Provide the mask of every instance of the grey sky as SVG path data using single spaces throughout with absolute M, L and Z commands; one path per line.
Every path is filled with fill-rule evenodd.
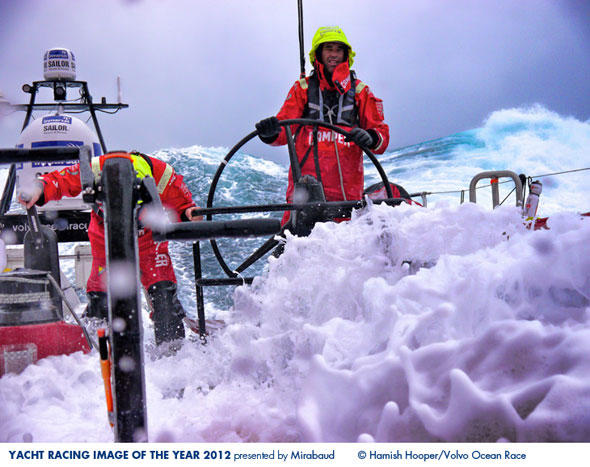
M 116 76 L 122 77 L 123 99 L 131 107 L 115 116 L 99 116 L 109 149 L 137 149 L 149 152 L 162 148 L 191 146 L 230 146 L 254 129 L 254 122 L 277 112 L 299 72 L 299 60 L 296 0 L 1 0 L 0 5 L 0 89 L 13 103 L 26 103 L 26 95 L 20 90 L 22 83 L 43 79 L 42 57 L 45 50 L 58 46 L 70 48 L 76 55 L 79 79 L 88 81 L 95 101 L 105 96 L 109 102 L 116 99 Z M 590 2 L 582 0 L 303 0 L 306 58 L 314 31 L 322 25 L 341 25 L 357 54 L 354 67 L 358 74 L 384 102 L 386 120 L 392 129 L 389 150 L 476 127 L 494 110 L 539 103 L 556 112 L 585 120 L 590 119 Z M 5 117 L 0 124 L 0 147 L 15 145 L 23 115 Z

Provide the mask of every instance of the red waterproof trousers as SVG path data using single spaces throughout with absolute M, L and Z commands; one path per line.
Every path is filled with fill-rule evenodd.
M 171 259 L 168 248 L 168 242 L 155 243 L 152 238 L 152 234 L 150 230 L 139 231 L 138 243 L 140 278 L 143 287 L 147 290 L 149 286 L 161 281 L 171 281 L 176 283 L 176 279 Z M 106 283 L 107 285 L 106 270 L 105 243 L 104 234 L 99 233 L 103 228 L 103 223 L 95 220 L 93 212 L 93 217 L 88 233 L 93 257 L 91 271 L 90 275 L 87 282 L 87 292 L 96 292 L 94 291 L 106 292 Z M 93 221 L 98 225 L 92 226 Z

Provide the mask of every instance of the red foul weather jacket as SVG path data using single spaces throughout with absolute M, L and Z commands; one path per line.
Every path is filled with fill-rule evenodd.
M 356 144 L 344 141 L 345 137 L 331 130 L 320 127 L 318 131 L 318 155 L 321 175 L 327 201 L 356 200 L 362 199 L 364 181 L 363 160 L 363 152 Z M 333 82 L 340 83 L 340 90 L 330 84 L 323 74 L 323 64 L 316 62 L 315 67 L 319 82 L 319 90 L 342 94 L 354 89 L 355 104 L 358 114 L 358 126 L 366 130 L 373 130 L 378 138 L 377 144 L 371 151 L 376 154 L 383 154 L 389 143 L 389 127 L 384 121 L 382 100 L 374 96 L 367 85 L 359 80 L 352 80 L 348 62 L 341 63 L 333 72 Z M 279 120 L 303 118 L 307 110 L 310 76 L 295 82 L 277 116 Z M 313 142 L 313 127 L 305 126 L 299 130 L 296 140 L 296 151 L 300 164 Z M 315 177 L 316 171 L 312 149 L 301 169 L 302 175 L 310 174 Z M 291 170 L 286 195 L 287 202 L 292 202 L 294 185 Z M 285 129 L 272 144 L 277 146 L 286 144 L 287 140 Z M 299 125 L 292 125 L 291 132 L 296 135 Z M 337 124 L 343 130 L 350 130 L 352 126 Z M 288 211 L 283 218 L 283 224 L 289 218 Z M 343 177 L 341 184 L 340 171 Z
M 150 162 L 154 179 L 163 205 L 168 211 L 173 210 L 177 216 L 176 220 L 187 220 L 184 214 L 186 209 L 195 206 L 192 196 L 181 175 L 177 174 L 170 165 L 156 158 L 145 156 Z M 150 229 L 145 228 L 139 231 L 138 239 L 139 259 L 142 283 L 146 288 L 154 283 L 164 280 L 176 281 L 171 260 L 169 256 L 167 242 L 155 243 Z M 75 197 L 82 191 L 79 172 L 79 163 L 60 170 L 44 174 L 40 178 L 44 185 L 44 193 L 38 204 L 60 199 L 64 197 Z M 104 222 L 102 217 L 92 210 L 88 233 L 92 251 L 93 261 L 91 273 L 87 286 L 87 291 L 104 291 L 106 286 L 102 275 L 105 265 L 105 251 Z M 107 155 L 100 157 L 100 168 Z

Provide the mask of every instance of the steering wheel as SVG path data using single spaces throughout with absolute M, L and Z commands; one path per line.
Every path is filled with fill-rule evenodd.
M 313 142 L 311 148 L 317 161 L 318 142 L 317 133 L 319 127 L 328 129 L 347 137 L 350 133 L 337 126 L 321 121 L 300 118 L 279 121 L 280 127 L 285 127 L 291 172 L 296 183 L 301 177 L 301 170 L 300 163 L 295 150 L 295 139 L 291 130 L 291 125 L 313 126 Z M 224 258 L 215 239 L 210 240 L 211 246 L 217 261 L 229 278 L 236 278 L 243 271 L 278 245 L 279 241 L 273 236 L 243 261 L 235 270 L 229 267 Z M 207 200 L 207 208 L 213 208 L 213 203 L 218 182 L 225 168 L 234 155 L 249 141 L 258 136 L 259 132 L 255 130 L 239 141 L 227 154 L 219 166 L 212 180 Z M 374 154 L 365 147 L 359 146 L 368 157 L 378 171 L 385 188 L 388 198 L 393 198 L 393 194 L 386 174 Z M 276 205 L 263 205 L 255 207 L 245 207 L 241 209 L 239 207 L 227 208 L 224 213 L 251 212 L 263 212 L 285 210 L 286 206 Z M 206 213 L 207 220 L 212 220 L 213 213 Z M 288 223 L 283 226 L 281 233 L 290 225 Z

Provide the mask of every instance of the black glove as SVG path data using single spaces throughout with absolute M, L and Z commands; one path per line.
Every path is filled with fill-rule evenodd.
M 362 147 L 369 148 L 373 147 L 374 143 L 374 139 L 369 132 L 361 128 L 357 127 L 350 130 L 349 135 L 345 139 L 345 141 L 349 142 L 351 141 Z
M 258 131 L 260 140 L 267 144 L 269 144 L 275 141 L 281 132 L 281 128 L 279 124 L 279 120 L 274 116 L 267 118 L 263 119 L 255 125 L 257 131 Z

